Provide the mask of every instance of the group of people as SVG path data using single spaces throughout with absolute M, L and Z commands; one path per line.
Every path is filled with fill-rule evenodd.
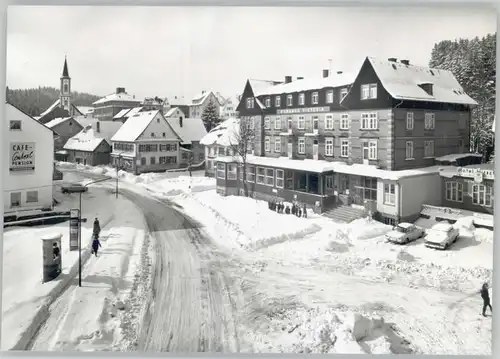
M 307 211 L 306 206 L 307 205 L 303 204 L 302 208 L 297 204 L 296 203 L 292 203 L 291 208 L 288 204 L 286 205 L 282 202 L 277 202 L 277 201 L 273 199 L 268 202 L 269 209 L 277 212 L 278 213 L 282 213 L 296 215 L 294 216 L 300 217 L 307 218 Z
M 93 225 L 93 236 L 92 247 L 92 251 L 91 253 L 95 255 L 97 258 L 97 255 L 99 247 L 101 247 L 101 244 L 99 240 L 99 235 L 101 230 L 100 225 L 98 218 L 95 218 Z

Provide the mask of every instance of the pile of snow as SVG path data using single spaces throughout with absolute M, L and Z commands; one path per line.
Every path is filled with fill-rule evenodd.
M 278 353 L 325 354 L 329 353 L 346 354 L 408 354 L 415 353 L 415 349 L 380 316 L 357 313 L 350 311 L 338 311 L 332 308 L 324 309 L 300 309 L 290 309 L 276 314 L 268 320 L 268 331 L 261 334 L 257 332 L 250 339 L 254 340 L 254 348 L 257 352 Z

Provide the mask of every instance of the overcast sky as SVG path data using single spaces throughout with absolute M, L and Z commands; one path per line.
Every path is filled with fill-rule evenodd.
M 282 80 L 287 75 L 308 77 L 321 75 L 321 70 L 328 67 L 330 58 L 333 70 L 356 71 L 366 56 L 407 58 L 414 64 L 427 65 L 434 43 L 444 39 L 471 38 L 496 31 L 496 11 L 470 8 L 401 8 L 393 9 L 339 8 L 173 7 L 19 7 L 8 8 L 7 71 L 7 85 L 11 88 L 24 88 L 42 85 L 58 87 L 66 53 L 73 90 L 100 95 L 112 93 L 116 87 L 125 87 L 127 92 L 138 97 L 183 95 L 189 97 L 203 90 L 219 91 L 226 96 L 234 96 L 241 93 L 247 78 Z

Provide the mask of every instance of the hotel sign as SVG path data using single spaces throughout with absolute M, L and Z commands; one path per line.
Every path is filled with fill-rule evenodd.
M 463 167 L 458 169 L 458 174 L 463 177 L 474 178 L 475 182 L 482 183 L 483 179 L 494 180 L 494 170 L 489 170 L 474 168 L 469 168 Z
M 330 111 L 330 107 L 312 107 L 308 108 L 303 108 L 285 109 L 277 110 L 277 114 L 282 115 L 290 114 L 311 113 L 315 113 L 328 112 Z
M 35 142 L 12 142 L 10 145 L 10 160 L 9 169 L 11 172 L 26 171 L 35 171 Z

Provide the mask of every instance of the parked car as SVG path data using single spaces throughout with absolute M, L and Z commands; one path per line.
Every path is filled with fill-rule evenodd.
M 449 246 L 457 241 L 459 236 L 459 229 L 450 224 L 446 222 L 442 222 L 434 225 L 427 233 L 425 244 L 426 247 L 445 250 L 449 248 Z
M 69 184 L 65 184 L 61 186 L 61 189 L 62 193 L 77 193 L 86 192 L 88 191 L 88 187 L 86 187 L 78 183 L 71 183 Z
M 410 242 L 414 241 L 423 236 L 425 232 L 422 228 L 418 227 L 413 224 L 403 222 L 394 227 L 393 226 L 393 230 L 386 234 L 385 237 L 387 241 L 398 244 L 406 244 Z

